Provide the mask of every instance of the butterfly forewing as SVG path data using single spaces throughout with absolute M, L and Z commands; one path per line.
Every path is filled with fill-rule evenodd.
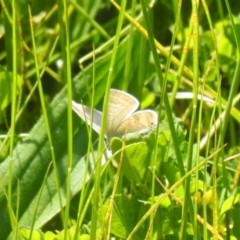
M 76 114 L 90 126 L 91 126 L 91 109 L 88 107 L 84 105 L 76 103 L 77 102 L 72 101 L 72 108 Z M 101 124 L 102 114 L 100 111 L 95 110 L 93 111 L 92 122 L 92 128 L 98 133 L 100 133 L 100 128 Z
M 144 110 L 142 111 L 138 111 L 133 114 L 122 122 L 120 126 L 117 129 L 115 133 L 116 136 L 123 136 L 128 133 L 142 133 L 150 130 L 153 128 L 157 125 L 157 116 L 156 112 L 149 110 Z
M 125 93 L 125 92 L 113 89 L 111 89 L 110 92 L 108 108 L 107 127 L 107 131 L 106 135 L 110 138 L 116 135 L 116 132 L 125 119 L 126 119 L 137 109 L 139 104 L 138 100 L 129 94 Z

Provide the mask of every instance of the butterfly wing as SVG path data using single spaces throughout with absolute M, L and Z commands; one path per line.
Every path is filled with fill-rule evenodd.
M 156 126 L 158 120 L 157 113 L 151 110 L 141 110 L 143 111 L 138 111 L 133 114 L 122 122 L 122 124 L 117 128 L 116 133 L 115 131 L 116 136 L 121 136 L 121 137 L 128 133 L 142 133 L 148 131 Z
M 91 126 L 91 108 L 88 107 L 84 105 L 77 103 L 73 101 L 72 102 L 72 108 L 75 113 L 90 126 Z M 93 111 L 92 122 L 92 128 L 98 133 L 100 133 L 100 128 L 101 124 L 102 114 L 100 111 L 95 110 Z
M 111 89 L 110 92 L 108 108 L 107 125 L 107 131 L 106 135 L 110 138 L 116 135 L 115 133 L 116 131 L 125 119 L 126 119 L 138 108 L 139 104 L 138 100 L 134 97 L 127 93 L 119 90 L 113 89 Z

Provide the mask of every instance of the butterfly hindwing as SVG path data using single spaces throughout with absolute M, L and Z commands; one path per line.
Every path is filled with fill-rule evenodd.
M 134 113 L 129 117 L 123 121 L 116 131 L 117 134 L 115 135 L 119 136 L 123 136 L 128 133 L 142 133 L 154 128 L 157 124 L 157 113 L 151 110 L 141 110 L 143 111 L 138 111 Z

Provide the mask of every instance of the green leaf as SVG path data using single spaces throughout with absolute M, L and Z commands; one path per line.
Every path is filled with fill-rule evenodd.
M 121 238 L 126 239 L 129 234 L 133 229 L 135 225 L 136 219 L 139 215 L 140 209 L 140 204 L 137 200 L 137 199 L 129 197 L 123 195 L 119 195 L 114 197 L 114 205 L 112 210 L 111 225 L 111 233 Z M 106 216 L 109 212 L 109 208 L 110 200 L 107 200 L 106 202 L 99 211 L 98 214 L 98 218 L 101 223 L 104 224 L 104 220 Z M 135 234 L 133 239 L 136 240 L 144 239 L 144 235 L 141 234 L 142 237 L 139 237 L 140 233 L 142 229 Z M 109 222 L 106 224 L 110 224 Z
M 148 149 L 148 148 L 145 142 L 140 142 L 131 144 L 126 146 L 123 150 L 123 155 L 121 154 L 121 150 L 123 145 L 123 144 L 122 140 L 117 138 L 113 138 L 111 142 L 111 148 L 114 154 L 118 151 L 120 151 L 114 158 L 118 161 L 122 161 L 122 171 L 127 178 L 131 181 L 138 183 L 142 183 L 141 182 L 149 165 L 150 159 L 147 159 Z M 122 159 L 121 160 L 121 155 L 122 155 Z
M 168 208 L 171 204 L 170 198 L 167 196 L 168 197 L 164 197 L 164 198 L 159 204 L 159 206 L 166 208 Z M 154 196 L 154 202 L 156 202 L 166 194 L 161 194 L 158 196 Z M 151 205 L 152 203 L 152 198 L 149 198 L 146 202 L 146 203 Z
M 238 195 L 234 195 L 225 200 L 223 204 L 222 205 L 220 213 L 222 215 L 228 211 L 237 203 L 239 203 L 240 199 L 240 194 L 236 194 Z
M 38 231 L 33 231 L 31 237 L 32 240 L 39 240 L 44 239 L 53 240 L 57 239 L 56 234 L 52 233 L 53 232 L 48 232 L 44 234 L 42 231 L 40 231 L 36 230 Z M 30 237 L 31 231 L 27 229 L 22 229 L 20 230 L 21 234 L 21 237 L 26 240 L 28 240 Z M 47 237 L 44 236 L 47 235 Z

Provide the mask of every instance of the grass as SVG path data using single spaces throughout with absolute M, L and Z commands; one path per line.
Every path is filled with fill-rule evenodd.
M 1 135 L 0 200 L 0 234 L 3 239 L 198 239 L 238 239 L 240 235 L 238 227 L 239 217 L 239 124 L 240 120 L 239 103 L 239 29 L 235 9 L 239 9 L 239 3 L 215 2 L 208 5 L 203 0 L 198 7 L 195 1 L 186 6 L 173 1 L 173 5 L 164 1 L 152 2 L 151 8 L 146 1 L 121 1 L 120 6 L 113 0 L 109 2 L 92 1 L 80 2 L 75 1 L 51 3 L 36 2 L 31 4 L 15 1 L 9 2 L 2 0 L 1 26 L 4 30 L 1 37 L 0 72 Z M 104 134 L 110 88 L 120 89 L 130 93 L 139 100 L 141 107 L 153 109 L 158 112 L 159 123 L 156 129 L 145 134 L 132 134 L 122 138 L 113 138 L 109 145 L 113 154 L 102 162 L 105 155 Z M 71 99 L 104 112 L 100 135 L 96 134 L 71 111 Z M 178 99 L 178 92 L 192 92 L 192 99 Z M 203 97 L 213 99 L 208 104 Z

